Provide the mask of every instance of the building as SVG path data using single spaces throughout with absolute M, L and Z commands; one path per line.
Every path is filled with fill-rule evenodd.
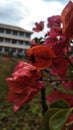
M 24 56 L 25 54 L 25 50 L 26 50 L 30 48 L 30 39 L 32 32 L 25 30 L 23 28 L 15 26 L 8 25 L 2 24 L 0 24 L 0 54 L 7 54 L 15 56 L 20 55 L 20 56 Z

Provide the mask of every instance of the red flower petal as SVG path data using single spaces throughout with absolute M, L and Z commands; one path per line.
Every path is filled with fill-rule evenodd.
M 62 83 L 63 87 L 67 90 L 72 90 L 73 92 L 73 81 L 68 81 L 70 82 L 66 82 Z
M 61 19 L 60 21 L 60 16 L 58 15 L 50 17 L 48 19 L 48 25 L 46 26 L 51 27 L 60 27 Z
M 61 16 L 61 20 L 63 23 L 63 29 L 62 30 L 64 35 L 65 35 L 70 38 L 73 34 L 73 4 L 70 0 L 69 2 L 63 10 Z
M 71 106 L 73 106 L 73 95 L 63 93 L 57 90 L 57 91 L 52 92 L 48 97 L 47 95 L 47 100 L 51 103 L 57 100 L 64 100 Z
M 53 63 L 51 67 L 51 74 L 58 76 L 63 79 L 63 77 L 64 79 L 67 73 L 68 63 L 66 59 L 62 58 L 55 58 L 53 61 Z
M 35 23 L 36 28 L 35 26 L 33 29 L 33 31 L 39 32 L 43 30 L 44 26 L 44 22 L 42 21 L 39 23 Z

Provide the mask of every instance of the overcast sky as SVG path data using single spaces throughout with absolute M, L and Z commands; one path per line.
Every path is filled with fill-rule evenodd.
M 13 25 L 19 26 L 25 28 L 23 29 L 32 30 L 32 26 L 33 27 L 35 22 L 40 22 L 38 21 L 42 20 L 46 21 L 48 17 L 53 15 L 60 14 L 61 14 L 61 12 L 62 10 L 69 1 L 70 0 L 0 0 L 0 23 L 3 23 Z

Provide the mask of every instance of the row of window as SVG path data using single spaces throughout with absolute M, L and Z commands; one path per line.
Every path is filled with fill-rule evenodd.
M 10 48 L 6 47 L 4 48 L 0 47 L 0 51 L 2 51 L 3 48 L 5 50 L 3 51 L 14 53 L 12 52 L 16 52 L 16 48 L 15 50 L 15 48 Z M 22 49 L 18 49 L 17 51 L 20 52 L 24 51 Z
M 23 45 L 25 42 L 25 45 L 29 45 L 29 42 L 25 41 L 27 42 L 21 41 L 23 40 L 18 40 L 5 38 L 0 37 L 0 42 L 4 42 L 9 43 L 18 44 L 16 43 Z
M 26 33 L 19 31 L 20 32 L 17 31 L 8 29 L 0 28 L 0 33 L 4 33 L 9 34 L 21 36 L 25 36 L 29 38 L 30 38 L 30 33 Z

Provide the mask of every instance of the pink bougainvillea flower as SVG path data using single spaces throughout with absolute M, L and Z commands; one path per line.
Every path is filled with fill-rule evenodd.
M 73 34 L 73 4 L 70 0 L 69 2 L 63 10 L 61 16 L 61 20 L 63 24 L 63 26 L 62 30 L 63 34 L 70 38 Z
M 52 103 L 57 100 L 62 100 L 66 101 L 69 105 L 69 106 L 73 107 L 73 95 L 68 94 L 58 91 L 60 90 L 55 90 L 57 91 L 54 91 L 48 96 L 47 97 L 48 102 L 51 103 Z
M 49 46 L 50 47 L 54 50 L 55 54 L 55 58 L 53 59 L 52 64 L 50 68 L 51 75 L 52 74 L 58 76 L 61 78 L 64 78 L 66 76 L 68 67 L 68 62 L 65 58 L 61 51 L 62 51 L 63 51 L 64 55 L 65 54 L 67 53 L 67 49 L 65 44 L 68 42 L 65 43 L 66 40 L 64 36 L 63 38 L 60 43 L 60 40 L 59 42 L 57 38 L 54 37 L 50 38 L 52 37 L 48 38 L 46 39 L 44 44 L 46 45 L 44 46 Z M 60 52 L 59 47 L 61 50 Z M 58 43 L 57 45 L 55 44 Z
M 64 55 L 67 55 L 67 52 L 71 51 L 69 41 L 67 38 L 68 37 L 62 36 L 61 36 L 59 40 L 56 40 L 54 46 L 52 46 L 53 49 L 57 57 L 58 56 L 63 56 L 64 58 Z
M 72 90 L 73 92 L 73 81 L 72 80 L 70 81 L 71 80 L 67 81 L 69 82 L 65 81 L 62 83 L 63 87 L 67 90 Z
M 44 28 L 44 22 L 42 21 L 39 23 L 36 22 L 35 25 L 36 27 L 33 28 L 33 31 L 38 32 L 42 31 Z
M 62 79 L 65 78 L 65 77 L 67 73 L 68 64 L 67 60 L 66 60 L 63 58 L 55 58 L 54 60 L 53 58 L 53 63 L 51 67 L 51 71 L 50 69 L 51 74 L 58 76 Z
M 50 38 L 51 37 L 61 36 L 62 34 L 62 29 L 59 27 L 55 27 L 57 28 L 51 28 L 49 34 Z
M 68 38 L 64 35 L 62 34 L 62 30 L 59 28 L 51 28 L 49 33 L 48 33 L 47 37 L 44 42 L 44 45 L 51 47 L 53 50 L 54 48 L 54 50 L 57 54 L 57 56 L 60 54 L 62 54 L 61 49 L 63 52 L 67 52 L 68 46 L 70 47 L 70 43 Z M 60 48 L 60 49 L 59 50 L 59 48 Z M 57 53 L 57 52 L 58 52 L 59 53 Z
M 50 38 L 46 40 L 49 40 L 45 42 L 48 44 L 45 45 L 50 46 L 53 48 L 53 49 L 55 53 L 55 57 L 52 62 L 52 64 L 50 68 L 51 75 L 52 74 L 56 76 L 59 76 L 61 78 L 65 78 L 65 77 L 67 73 L 68 66 L 68 62 L 66 58 L 65 60 L 64 54 L 63 56 L 62 52 L 60 52 L 59 48 L 62 49 L 62 50 L 65 55 L 67 48 L 66 50 L 66 45 L 65 47 L 63 43 L 62 43 L 58 45 L 59 47 L 60 48 L 57 47 L 56 42 L 58 42 L 58 39 L 57 41 L 54 37 L 53 40 L 52 40 L 51 40 Z M 48 41 L 51 41 L 51 42 L 48 43 Z M 55 39 L 55 42 L 54 40 Z M 51 45 L 51 43 L 52 43 L 52 44 Z
M 40 70 L 37 70 L 36 67 L 35 67 L 32 65 L 22 61 L 20 61 L 16 66 L 13 73 L 12 72 L 12 76 L 11 78 L 7 78 L 6 80 L 9 90 L 8 97 L 8 101 L 13 103 L 14 105 L 14 110 L 15 112 L 24 104 L 30 101 L 43 87 L 43 84 L 41 80 L 40 82 L 41 74 Z
M 70 49 L 69 50 L 70 45 L 69 47 L 69 42 L 65 36 L 61 36 L 61 38 L 59 41 L 57 37 L 50 37 L 46 38 L 45 43 L 44 41 L 44 45 L 49 47 L 53 49 L 55 53 L 55 57 L 52 62 L 52 64 L 50 70 L 51 74 L 58 76 L 61 78 L 65 78 L 65 77 L 67 73 L 68 66 L 68 62 L 67 59 L 65 59 L 64 55 L 67 55 L 67 47 L 69 51 Z
M 60 27 L 61 20 L 59 15 L 55 15 L 57 16 L 53 16 L 48 18 L 48 22 L 47 26 L 52 28 L 53 27 Z
M 51 66 L 52 64 L 52 58 L 56 57 L 55 56 L 55 55 L 54 51 L 50 48 L 46 46 L 42 45 L 37 46 L 33 47 L 28 50 L 27 49 L 26 55 L 28 56 L 30 63 L 37 67 L 37 68 L 41 69 L 45 69 Z
M 49 46 L 47 47 L 53 48 L 54 44 L 55 46 L 58 41 L 59 40 L 55 37 L 49 37 L 45 39 L 44 45 Z

